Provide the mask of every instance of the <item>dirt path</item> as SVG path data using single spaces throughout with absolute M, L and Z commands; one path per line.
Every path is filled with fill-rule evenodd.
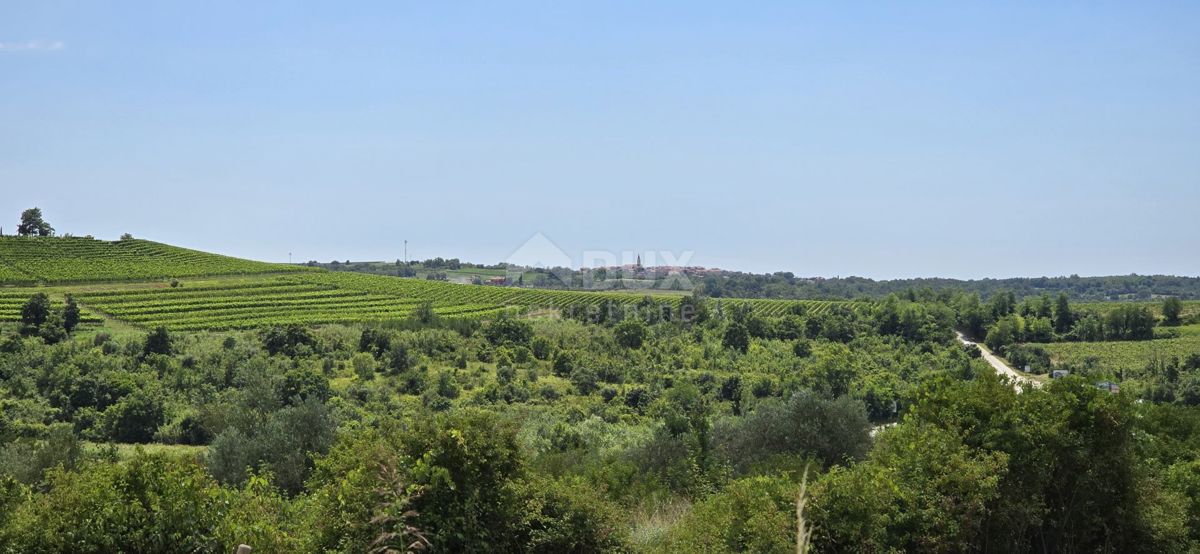
M 1009 377 L 1014 383 L 1015 388 L 1019 392 L 1026 386 L 1037 388 L 1041 386 L 1041 383 L 1023 375 L 994 354 L 985 346 L 969 340 L 960 332 L 956 331 L 957 338 L 965 345 L 974 345 L 979 348 L 983 359 L 989 363 L 999 374 Z

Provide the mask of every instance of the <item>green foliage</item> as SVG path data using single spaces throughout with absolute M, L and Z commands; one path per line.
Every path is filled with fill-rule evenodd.
M 906 422 L 882 433 L 878 444 L 867 461 L 848 467 L 836 467 L 813 488 L 813 515 L 816 530 L 815 543 L 820 550 L 907 551 L 956 552 L 970 550 L 976 545 L 985 544 L 984 533 L 989 504 L 997 499 L 1001 480 L 1006 470 L 1006 455 L 998 453 L 981 453 L 966 446 L 951 432 L 913 422 Z
M 165 327 L 159 326 L 147 335 L 144 342 L 142 351 L 144 356 L 159 355 L 169 355 L 172 351 L 172 337 Z
M 153 441 L 155 432 L 164 421 L 164 407 L 161 393 L 157 388 L 145 387 L 125 396 L 104 411 L 104 425 L 108 437 L 115 441 L 129 443 L 147 443 Z
M 76 552 L 80 553 L 218 551 L 222 548 L 214 532 L 224 510 L 221 491 L 196 461 L 162 455 L 139 454 L 121 464 L 99 462 L 90 464 L 78 471 L 54 470 L 49 474 L 47 492 L 34 496 L 15 510 L 8 525 L 0 533 L 0 544 L 19 552 Z
M 750 341 L 750 336 L 746 326 L 742 323 L 734 321 L 727 325 L 722 339 L 722 347 L 744 353 L 748 350 Z
M 1179 325 L 1181 322 L 1181 315 L 1183 311 L 1183 303 L 1176 297 L 1169 297 L 1164 301 L 1161 309 L 1165 325 Z
M 993 307 L 1012 332 L 1001 353 L 1039 368 L 1074 343 L 1025 344 L 1031 337 L 1072 338 L 1093 321 L 1104 334 L 1110 307 L 1076 306 L 1066 337 L 1056 327 L 1058 306 L 1051 296 L 988 302 L 947 292 L 909 291 L 879 303 L 794 302 L 692 298 L 713 315 L 703 322 L 678 317 L 679 297 L 482 287 L 382 277 L 307 272 L 285 276 L 189 282 L 186 287 L 111 285 L 49 289 L 52 295 L 74 293 L 83 313 L 95 306 L 167 338 L 152 349 L 124 324 L 78 332 L 54 344 L 5 328 L 0 350 L 0 550 L 37 543 L 43 532 L 32 525 L 50 500 L 78 506 L 127 501 L 110 483 L 54 489 L 54 475 L 81 482 L 129 463 L 131 446 L 87 446 L 82 440 L 159 441 L 148 448 L 170 452 L 175 464 L 200 455 L 204 465 L 188 485 L 217 499 L 180 491 L 180 501 L 203 511 L 178 543 L 195 551 L 226 551 L 245 541 L 258 551 L 357 552 L 429 541 L 434 551 L 791 551 L 795 541 L 794 484 L 806 467 L 819 468 L 812 505 L 820 546 L 828 550 L 1186 551 L 1198 544 L 1194 463 L 1200 451 L 1200 417 L 1183 403 L 1200 400 L 1200 357 L 1174 344 L 1200 336 L 1190 326 L 1157 330 L 1162 339 L 1120 342 L 1127 348 L 1172 348 L 1167 356 L 1140 355 L 1137 377 L 1165 385 L 1152 395 L 1128 379 L 1115 395 L 1077 377 L 1016 393 L 953 338 L 953 327 L 994 327 Z M 33 290 L 0 290 L 0 318 L 15 320 Z M 499 314 L 505 306 L 540 307 L 561 307 L 564 318 Z M 71 517 L 107 522 L 115 519 L 72 508 Z M 744 331 L 745 348 L 726 342 L 730 328 Z M 89 528 L 82 552 L 108 532 Z M 415 314 L 424 302 L 436 317 L 426 324 Z M 566 306 L 604 307 L 575 318 Z M 112 534 L 96 551 L 111 550 L 122 535 Z
M 547 554 L 617 552 L 626 550 L 627 536 L 622 515 L 615 506 L 594 488 L 579 480 L 553 480 L 536 478 L 516 485 L 515 492 L 519 500 L 520 519 L 517 523 L 520 532 L 527 535 L 519 549 L 523 552 L 538 552 Z
M 759 553 L 794 553 L 796 532 L 795 497 L 798 487 L 790 481 L 776 477 L 758 476 L 733 481 L 725 488 L 695 505 L 672 529 L 663 542 L 656 550 L 664 552 L 691 553 L 695 552 L 720 553 L 752 552 Z
M 1105 317 L 1106 337 L 1111 340 L 1145 340 L 1153 337 L 1153 328 L 1155 324 L 1155 319 L 1148 309 L 1144 307 L 1128 304 L 1110 311 Z
M 44 220 L 40 208 L 34 207 L 23 211 L 20 218 L 20 222 L 17 228 L 17 235 L 23 236 L 50 237 L 54 235 L 54 230 L 52 226 Z
M 20 272 L 8 280 L 17 284 L 33 280 L 54 283 L 112 281 L 197 276 L 296 272 L 308 269 L 298 266 L 258 262 L 206 253 L 143 240 L 134 239 L 112 242 L 79 237 L 0 237 L 0 261 Z
M 210 447 L 206 461 L 211 472 L 220 482 L 238 485 L 246 482 L 252 471 L 271 472 L 274 484 L 292 494 L 299 492 L 313 466 L 310 456 L 326 452 L 333 442 L 336 424 L 325 406 L 314 398 L 294 405 L 243 420 L 221 432 Z
M 283 326 L 274 326 L 261 331 L 261 337 L 264 347 L 268 353 L 273 355 L 283 353 L 292 356 L 299 355 L 301 348 L 311 348 L 315 346 L 316 340 L 306 327 L 295 324 L 291 324 Z
M 71 333 L 77 327 L 81 320 L 81 311 L 73 296 L 68 294 L 66 297 L 65 305 L 62 312 L 63 328 L 67 333 Z
M 48 296 L 44 293 L 39 292 L 30 297 L 21 310 L 21 322 L 25 325 L 35 327 L 40 327 L 46 320 L 50 313 L 50 304 Z
M 494 345 L 527 345 L 533 336 L 533 330 L 529 323 L 509 317 L 500 317 L 483 328 L 483 335 Z
M 628 319 L 618 324 L 614 329 L 614 335 L 618 344 L 626 348 L 634 349 L 641 348 L 647 336 L 647 330 L 645 324 L 639 320 L 633 319 Z
M 814 457 L 824 466 L 847 463 L 865 457 L 870 444 L 870 425 L 862 403 L 846 397 L 828 401 L 810 393 L 797 393 L 785 402 L 764 402 L 746 417 L 734 419 L 718 427 L 715 432 L 718 449 L 738 474 L 746 474 L 757 466 L 786 455 L 809 455 Z

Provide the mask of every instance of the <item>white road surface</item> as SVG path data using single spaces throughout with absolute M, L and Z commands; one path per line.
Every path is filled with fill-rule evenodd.
M 1011 367 L 1001 359 L 988 350 L 984 345 L 973 342 L 969 340 L 960 332 L 955 331 L 958 338 L 964 345 L 975 345 L 980 349 L 982 357 L 987 362 L 1000 374 L 1009 377 L 1014 383 L 1014 387 L 1019 391 L 1026 386 L 1034 388 L 1040 387 L 1042 383 L 1026 377 Z

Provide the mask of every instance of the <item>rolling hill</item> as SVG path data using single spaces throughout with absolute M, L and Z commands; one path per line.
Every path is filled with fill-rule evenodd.
M 47 238 L 0 237 L 0 285 L 4 285 L 0 321 L 18 321 L 21 302 L 37 292 L 47 292 L 59 303 L 68 294 L 76 298 L 86 312 L 85 322 L 107 318 L 145 328 L 161 326 L 182 330 L 219 330 L 295 323 L 308 325 L 376 321 L 408 317 L 426 302 L 441 317 L 491 317 L 504 310 L 525 311 L 567 308 L 600 310 L 609 305 L 630 306 L 645 302 L 642 295 L 613 292 L 567 291 L 488 286 L 331 271 L 294 265 L 276 264 L 229 257 L 143 240 L 102 241 L 88 238 Z M 780 315 L 799 309 L 820 313 L 839 302 L 726 299 L 710 301 L 715 309 L 741 303 L 765 315 Z M 652 303 L 661 308 L 678 307 L 680 296 L 656 297 Z

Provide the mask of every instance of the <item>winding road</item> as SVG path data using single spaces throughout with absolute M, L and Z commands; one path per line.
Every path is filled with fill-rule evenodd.
M 969 340 L 960 332 L 955 331 L 958 340 L 965 345 L 973 345 L 979 348 L 982 358 L 986 361 L 1001 375 L 1009 377 L 1016 392 L 1021 393 L 1024 387 L 1039 388 L 1042 383 L 1025 376 L 1010 366 L 983 345 Z M 869 432 L 870 437 L 874 437 L 883 429 L 896 425 L 896 421 L 872 426 Z
M 974 345 L 978 347 L 984 360 L 988 362 L 999 374 L 1007 376 L 1013 380 L 1015 389 L 1019 392 L 1026 386 L 1037 388 L 1041 386 L 1041 383 L 1025 376 L 1010 366 L 997 356 L 992 353 L 986 346 L 974 342 L 967 339 L 961 332 L 955 331 L 958 339 L 965 345 Z

